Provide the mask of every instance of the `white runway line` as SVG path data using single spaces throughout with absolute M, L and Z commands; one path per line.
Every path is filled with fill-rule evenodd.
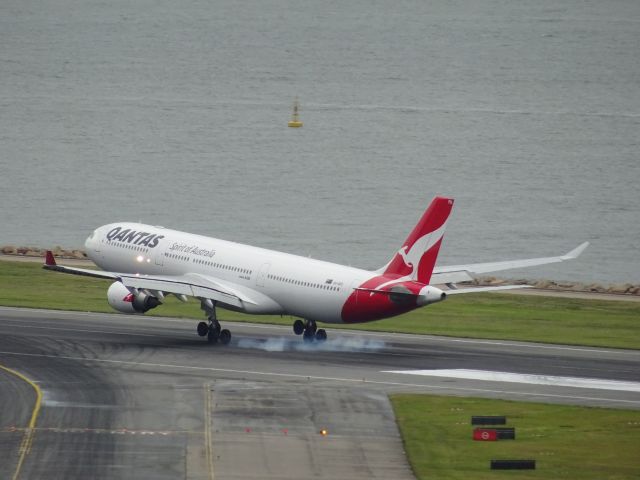
M 426 376 L 433 377 L 456 378 L 460 379 L 516 383 L 532 384 L 554 386 L 610 390 L 640 392 L 640 382 L 632 382 L 573 377 L 539 375 L 477 370 L 457 369 L 442 369 L 438 370 L 407 370 L 383 371 L 383 373 L 391 373 Z

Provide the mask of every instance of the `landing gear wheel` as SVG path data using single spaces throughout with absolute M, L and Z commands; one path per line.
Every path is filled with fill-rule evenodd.
M 207 338 L 208 342 L 213 344 L 217 343 L 220 336 L 219 332 L 217 329 L 213 328 L 209 328 L 208 335 L 207 333 Z
M 224 345 L 230 344 L 229 343 L 231 339 L 231 334 L 229 330 L 227 329 L 222 329 L 219 335 L 220 342 Z
M 305 328 L 305 326 L 302 320 L 299 319 L 294 322 L 293 327 L 294 332 L 296 335 L 300 335 L 304 332 Z
M 202 337 L 206 336 L 209 330 L 209 328 L 206 322 L 199 322 L 197 326 L 197 331 L 198 335 Z
M 209 323 L 207 337 L 209 343 L 216 343 L 220 337 L 221 331 L 221 327 L 219 322 L 215 319 L 210 318 Z
M 294 332 L 298 335 L 302 333 L 303 335 L 303 340 L 306 342 L 314 342 L 317 330 L 317 326 L 315 320 L 307 320 L 303 322 L 302 320 L 296 320 L 294 323 Z M 325 336 L 326 339 L 326 333 Z
M 318 329 L 316 333 L 315 334 L 315 340 L 318 342 L 322 342 L 326 341 L 327 337 L 326 331 L 323 329 Z

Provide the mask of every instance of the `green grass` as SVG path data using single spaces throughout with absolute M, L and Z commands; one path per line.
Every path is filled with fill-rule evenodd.
M 410 463 L 418 479 L 472 479 L 477 480 L 501 478 L 594 480 L 611 479 L 640 479 L 640 411 L 551 405 L 497 400 L 419 395 L 392 395 L 391 399 Z M 516 428 L 516 440 L 492 442 L 472 442 L 472 427 L 469 422 L 472 415 L 507 415 L 508 425 Z M 536 459 L 536 471 L 490 471 L 490 459 Z
M 451 296 L 444 302 L 429 306 L 398 317 L 377 322 L 343 327 L 330 325 L 330 328 L 349 328 L 366 330 L 441 335 L 478 338 L 503 339 L 609 347 L 640 349 L 640 302 L 606 301 L 489 293 Z M 1 261 L 0 266 L 0 305 L 25 307 L 104 312 L 114 312 L 105 300 L 109 281 L 45 271 L 35 263 Z M 155 315 L 203 319 L 198 302 L 194 300 L 184 304 L 169 296 L 165 304 L 150 312 Z M 291 317 L 269 316 L 252 316 L 221 310 L 219 316 L 221 320 L 292 325 Z

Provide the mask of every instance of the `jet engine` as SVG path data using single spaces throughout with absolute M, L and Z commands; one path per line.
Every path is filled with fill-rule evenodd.
M 151 309 L 157 307 L 162 302 L 156 297 L 140 291 L 136 293 L 132 293 L 129 289 L 119 282 L 115 282 L 108 288 L 107 296 L 109 305 L 116 310 L 123 313 L 144 313 Z

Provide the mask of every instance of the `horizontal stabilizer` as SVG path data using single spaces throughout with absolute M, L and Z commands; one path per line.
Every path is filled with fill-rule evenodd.
M 420 295 L 410 292 L 397 291 L 387 290 L 373 289 L 358 287 L 359 288 L 354 288 L 354 290 L 367 292 L 372 293 L 376 293 L 397 296 L 416 297 L 416 298 Z

